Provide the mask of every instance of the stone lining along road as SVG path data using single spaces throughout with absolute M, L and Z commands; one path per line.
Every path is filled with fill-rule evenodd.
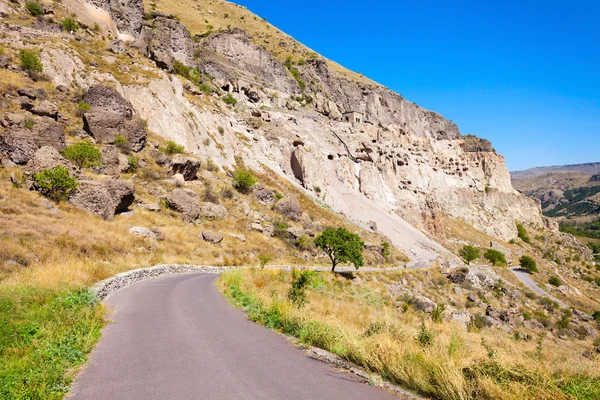
M 89 362 L 78 377 L 72 391 L 73 399 L 125 399 L 129 400 L 176 399 L 253 399 L 276 400 L 285 399 L 394 399 L 398 397 L 380 388 L 364 384 L 354 375 L 334 369 L 328 364 L 309 358 L 304 351 L 292 345 L 282 336 L 248 320 L 243 312 L 230 306 L 214 285 L 217 275 L 204 273 L 171 274 L 140 282 L 111 294 L 105 302 L 113 311 L 112 320 L 103 331 L 103 337 L 91 355 Z

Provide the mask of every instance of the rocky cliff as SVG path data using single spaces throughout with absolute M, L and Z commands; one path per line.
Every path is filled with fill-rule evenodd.
M 156 11 L 144 13 L 143 3 L 114 0 L 92 0 L 85 4 L 74 0 L 64 5 L 90 28 L 86 31 L 96 39 L 113 40 L 108 47 L 118 57 L 80 46 L 65 46 L 68 34 L 35 28 L 5 24 L 3 41 L 17 48 L 40 48 L 40 40 L 46 40 L 41 54 L 46 74 L 54 84 L 86 90 L 98 83 L 113 86 L 131 105 L 136 116 L 146 120 L 149 130 L 183 145 L 191 152 L 226 167 L 234 165 L 238 156 L 255 168 L 267 166 L 300 185 L 321 202 L 366 226 L 372 222 L 415 261 L 431 261 L 446 253 L 444 249 L 427 236 L 441 230 L 439 222 L 441 215 L 462 220 L 493 237 L 506 241 L 516 236 L 515 221 L 541 227 L 545 226 L 539 204 L 513 190 L 503 157 L 495 152 L 488 142 L 470 136 L 466 141 L 454 123 L 405 99 L 400 95 L 367 80 L 355 79 L 316 54 L 307 59 L 289 57 L 283 63 L 255 37 L 236 27 L 194 36 L 176 17 Z M 359 120 L 347 121 L 348 112 L 355 112 Z M 228 106 L 222 101 L 226 95 Z

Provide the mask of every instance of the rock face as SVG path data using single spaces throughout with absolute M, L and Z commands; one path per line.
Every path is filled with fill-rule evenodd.
M 143 23 L 144 5 L 142 0 L 89 0 L 90 3 L 108 12 L 112 18 L 120 34 L 125 38 L 133 39 L 139 35 Z
M 171 71 L 173 70 L 173 61 L 176 60 L 188 66 L 193 66 L 195 63 L 193 56 L 194 51 L 191 37 L 187 29 L 176 19 L 160 16 L 155 18 L 153 23 L 152 32 L 148 34 L 149 38 L 148 49 L 150 57 L 156 62 L 158 67 L 164 69 Z
M 123 98 L 117 90 L 103 85 L 95 85 L 90 87 L 81 100 L 91 106 L 91 112 L 107 112 L 116 114 L 120 116 L 124 119 L 131 119 L 133 116 L 133 109 L 131 103 Z
M 76 173 L 75 167 L 66 159 L 53 147 L 45 146 L 37 150 L 27 164 L 26 163 L 25 173 L 30 176 L 43 170 L 48 170 L 60 166 L 67 168 L 72 176 L 77 174 Z
M 112 220 L 115 214 L 126 211 L 133 202 L 135 198 L 133 184 L 125 181 L 111 179 L 102 182 L 92 181 L 80 181 L 79 190 L 71 197 L 70 202 L 77 207 L 94 214 L 106 220 Z
M 190 181 L 196 179 L 196 176 L 201 166 L 201 162 L 198 160 L 193 158 L 180 155 L 173 156 L 171 163 L 171 174 L 182 174 L 186 181 Z
M 34 124 L 33 129 L 19 128 L 14 128 L 0 134 L 0 156 L 3 154 L 16 164 L 25 164 L 39 148 L 46 146 L 51 146 L 58 150 L 62 150 L 66 146 L 65 142 L 64 127 L 56 122 L 46 120 Z

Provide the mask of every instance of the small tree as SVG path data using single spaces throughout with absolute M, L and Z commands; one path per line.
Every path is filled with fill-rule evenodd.
M 261 269 L 264 269 L 266 265 L 270 260 L 271 262 L 271 258 L 269 255 L 261 254 L 258 257 L 259 262 Z
M 548 281 L 548 283 L 556 287 L 561 286 L 562 282 L 557 276 L 551 276 Z
M 506 266 L 507 262 L 504 254 L 501 252 L 497 250 L 493 249 L 489 249 L 484 253 L 484 257 L 489 261 L 495 266 L 500 266 L 498 267 Z
M 80 26 L 74 19 L 70 18 L 65 18 L 61 23 L 61 27 L 67 32 L 71 32 L 73 33 L 80 29 Z
M 97 149 L 92 143 L 85 141 L 68 146 L 61 152 L 63 156 L 71 161 L 79 168 L 88 168 L 100 166 L 102 165 L 102 155 L 99 149 Z
M 31 1 L 32 2 L 28 2 L 25 6 L 26 10 L 33 16 L 38 17 L 42 15 L 43 15 L 44 11 L 43 9 L 38 3 Z
M 480 251 L 479 249 L 475 247 L 470 245 L 466 245 L 459 250 L 459 254 L 464 261 L 469 265 L 471 261 L 473 261 L 479 258 L 480 256 Z
M 536 261 L 532 258 L 528 256 L 523 256 L 519 259 L 520 265 L 521 267 L 531 274 L 536 273 L 538 272 L 537 265 Z
M 291 287 L 288 293 L 288 299 L 298 307 L 302 307 L 306 302 L 306 288 L 312 279 L 314 272 L 307 270 L 300 272 L 294 268 L 292 271 L 292 278 Z
M 21 50 L 18 56 L 21 68 L 26 71 L 30 73 L 41 73 L 43 70 L 43 65 L 38 56 L 38 55 L 33 52 L 26 50 Z
M 327 254 L 331 261 L 332 265 L 332 273 L 337 265 L 341 263 L 352 263 L 356 269 L 364 265 L 364 259 L 362 255 L 362 249 L 364 244 L 359 235 L 350 232 L 344 228 L 326 228 L 314 241 L 315 246 L 319 247 Z
M 257 182 L 256 177 L 249 171 L 245 169 L 241 168 L 235 171 L 234 176 L 234 185 L 237 190 L 243 193 L 247 193 Z
M 33 177 L 35 188 L 43 195 L 56 202 L 59 202 L 68 198 L 71 193 L 77 189 L 78 185 L 77 180 L 69 175 L 69 171 L 63 166 L 58 166 L 50 170 L 45 170 L 35 173 Z

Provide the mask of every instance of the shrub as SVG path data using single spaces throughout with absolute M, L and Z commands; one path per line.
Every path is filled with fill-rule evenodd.
M 221 126 L 218 127 L 218 131 L 222 136 L 225 132 L 225 129 Z
M 387 257 L 391 256 L 391 246 L 389 242 L 385 241 L 384 240 L 381 245 L 383 249 L 382 255 L 387 258 Z
M 459 254 L 467 264 L 470 264 L 470 262 L 475 260 L 479 258 L 480 256 L 480 251 L 479 249 L 475 247 L 470 245 L 466 245 L 459 250 Z
M 291 287 L 288 293 L 288 299 L 298 307 L 304 306 L 306 302 L 306 288 L 309 284 L 312 278 L 314 273 L 311 271 L 307 270 L 300 272 L 294 268 L 292 271 L 292 278 Z
M 274 230 L 274 236 L 279 238 L 280 239 L 287 239 L 288 235 L 287 229 L 290 227 L 284 222 L 278 222 L 275 227 Z
M 120 148 L 125 148 L 127 144 L 127 140 L 124 135 L 118 134 L 117 134 L 114 139 L 114 145 Z
M 164 152 L 169 155 L 172 155 L 184 153 L 185 149 L 184 146 L 178 144 L 171 140 L 167 141 L 165 146 L 164 148 Z
M 181 62 L 177 60 L 176 59 L 173 63 L 173 67 L 174 71 L 176 74 L 184 77 L 189 79 L 190 75 L 190 68 Z
M 101 165 L 102 157 L 101 153 L 90 141 L 86 141 L 67 146 L 61 153 L 63 156 L 72 162 L 79 168 L 99 166 Z
M 226 188 L 221 191 L 221 197 L 225 199 L 229 199 L 233 198 L 234 194 L 232 190 L 230 188 Z
M 99 149 L 97 149 L 91 142 L 81 142 L 66 147 L 61 153 L 66 158 L 73 162 L 78 168 L 87 168 L 101 166 L 102 162 L 102 155 Z
M 301 235 L 296 241 L 296 245 L 300 250 L 305 251 L 310 249 L 312 244 L 310 238 L 306 235 Z
M 39 59 L 38 55 L 33 52 L 26 50 L 21 50 L 18 56 L 21 68 L 26 71 L 32 73 L 41 73 L 43 70 L 43 65 Z
M 227 95 L 222 98 L 222 99 L 225 103 L 229 105 L 233 105 L 233 106 L 237 104 L 237 100 L 230 94 L 232 93 L 228 93 Z
M 517 223 L 516 226 L 517 226 L 518 236 L 523 242 L 530 244 L 531 242 L 529 237 L 524 226 L 520 223 Z
M 80 29 L 80 26 L 74 19 L 70 18 L 66 18 L 61 22 L 61 26 L 63 30 L 73 33 Z
M 258 258 L 261 269 L 264 269 L 266 265 L 271 259 L 272 258 L 268 255 L 262 254 L 258 256 Z
M 432 345 L 433 343 L 434 338 L 434 334 L 432 331 L 428 330 L 424 322 L 422 322 L 420 326 L 419 332 L 415 338 L 420 345 L 424 347 L 428 347 Z
M 204 93 L 208 94 L 212 93 L 212 88 L 206 84 L 204 83 L 200 83 L 197 85 L 200 91 Z
M 593 313 L 593 317 L 595 321 L 600 322 L 600 311 L 596 311 Z
M 276 191 L 274 195 L 276 200 L 280 200 L 284 198 L 285 196 L 281 193 L 277 192 Z
M 245 169 L 241 168 L 236 170 L 234 174 L 234 187 L 239 191 L 243 193 L 247 193 L 257 182 L 256 177 L 249 171 Z
M 432 313 L 432 320 L 437 323 L 441 322 L 442 321 L 443 313 L 446 309 L 446 305 L 442 303 L 439 303 L 435 308 Z
M 34 174 L 33 178 L 35 186 L 40 193 L 46 197 L 56 202 L 59 202 L 68 198 L 71 193 L 77 189 L 78 185 L 77 180 L 69 175 L 69 171 L 63 166 L 58 166 L 50 170 L 44 170 Z
M 128 168 L 124 171 L 128 173 L 132 173 L 134 172 L 138 169 L 139 165 L 139 162 L 137 158 L 133 156 L 130 156 L 126 159 L 128 159 Z
M 351 233 L 346 229 L 342 227 L 340 228 L 326 228 L 314 241 L 315 246 L 319 247 L 327 254 L 331 261 L 332 265 L 332 272 L 334 272 L 336 266 L 340 263 L 344 263 L 348 262 L 353 264 L 356 269 L 365 264 L 362 254 L 362 249 L 364 244 L 359 235 Z
M 28 129 L 32 129 L 35 124 L 35 121 L 30 119 L 26 119 L 24 122 L 24 127 Z
M 523 256 L 519 259 L 520 265 L 521 267 L 526 270 L 530 274 L 538 272 L 537 265 L 536 261 L 532 258 L 528 256 Z
M 489 261 L 495 266 L 499 266 L 499 267 L 508 265 L 504 254 L 501 252 L 497 250 L 493 249 L 489 249 L 484 253 L 484 257 Z
M 562 283 L 560 279 L 556 276 L 551 276 L 548 281 L 549 283 L 550 284 L 557 287 L 561 285 Z
M 42 7 L 37 3 L 32 1 L 33 2 L 28 2 L 25 6 L 26 10 L 33 16 L 37 17 L 43 15 L 44 11 Z

